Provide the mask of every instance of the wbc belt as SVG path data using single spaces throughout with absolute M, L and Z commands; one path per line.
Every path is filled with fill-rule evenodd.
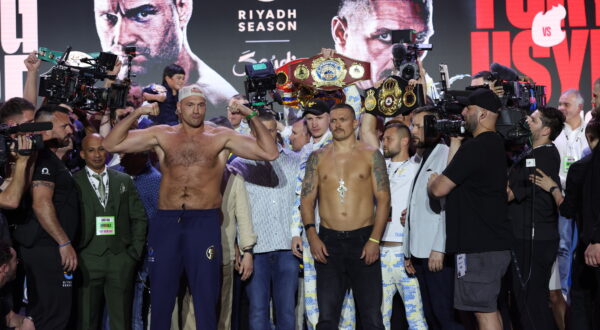
M 297 107 L 299 102 L 298 97 L 299 92 L 297 86 L 295 86 L 289 78 L 291 74 L 290 69 L 290 65 L 304 61 L 307 58 L 302 58 L 293 61 L 281 66 L 276 70 L 277 82 L 277 89 L 281 91 L 282 95 L 282 103 L 286 106 Z
M 278 77 L 282 77 L 280 81 L 278 78 L 278 84 L 283 85 L 288 81 L 294 83 L 321 90 L 334 90 L 343 88 L 358 81 L 370 79 L 371 74 L 370 69 L 370 64 L 367 62 L 355 60 L 335 53 L 333 57 L 326 57 L 320 54 L 307 59 L 292 62 L 288 64 Z
M 365 94 L 364 107 L 367 112 L 386 117 L 394 117 L 400 114 L 406 115 L 423 103 L 422 90 L 421 83 L 414 86 L 409 85 L 407 81 L 397 76 L 388 76 L 378 88 L 371 88 L 366 90 Z

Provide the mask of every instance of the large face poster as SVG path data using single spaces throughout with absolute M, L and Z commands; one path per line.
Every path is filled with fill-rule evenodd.
M 547 87 L 549 105 L 556 106 L 560 92 L 572 88 L 580 89 L 584 96 L 586 111 L 590 106 L 591 84 L 600 74 L 600 0 L 456 0 L 228 0 L 224 1 L 158 0 L 83 0 L 77 1 L 55 0 L 0 0 L 0 101 L 21 94 L 26 72 L 23 61 L 27 53 L 41 47 L 62 51 L 68 47 L 85 52 L 110 51 L 123 57 L 125 46 L 136 46 L 139 54 L 131 65 L 137 84 L 161 83 L 163 68 L 170 63 L 178 63 L 187 71 L 187 83 L 198 83 L 208 96 L 208 116 L 224 114 L 226 102 L 232 95 L 243 92 L 244 64 L 270 60 L 276 68 L 295 59 L 315 55 L 322 47 L 333 48 L 346 56 L 371 63 L 373 81 L 386 76 L 393 70 L 391 30 L 412 29 L 417 32 L 417 42 L 432 43 L 434 49 L 423 56 L 424 67 L 435 82 L 439 79 L 439 63 L 447 63 L 453 83 L 452 89 L 464 88 L 470 81 L 469 75 L 488 68 L 493 61 L 514 68 L 519 75 L 526 76 Z M 44 62 L 39 73 L 47 71 L 52 66 Z

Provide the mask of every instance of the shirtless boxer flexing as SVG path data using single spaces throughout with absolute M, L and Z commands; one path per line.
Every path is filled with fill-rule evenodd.
M 157 106 L 139 108 L 117 124 L 102 143 L 108 152 L 131 153 L 153 150 L 158 155 L 162 177 L 159 195 L 159 212 L 149 221 L 148 248 L 152 297 L 151 329 L 168 329 L 181 275 L 184 270 L 193 296 L 197 329 L 217 329 L 217 306 L 219 299 L 221 255 L 220 229 L 221 181 L 226 161 L 230 152 L 247 159 L 272 161 L 278 157 L 278 150 L 269 132 L 256 117 L 256 112 L 240 104 L 233 104 L 231 112 L 238 112 L 245 116 L 256 133 L 256 138 L 238 133 L 228 128 L 209 126 L 205 124 L 206 98 L 197 85 L 181 88 L 176 112 L 181 123 L 175 126 L 159 125 L 140 130 L 128 130 L 142 115 L 158 115 Z

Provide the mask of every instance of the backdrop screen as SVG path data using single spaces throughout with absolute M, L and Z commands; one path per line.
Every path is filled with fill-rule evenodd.
M 209 98 L 209 115 L 223 114 L 226 101 L 234 94 L 243 93 L 244 64 L 271 60 L 276 68 L 294 59 L 315 55 L 322 47 L 333 48 L 341 54 L 371 63 L 373 81 L 389 74 L 393 66 L 391 51 L 391 30 L 412 29 L 416 31 L 418 41 L 432 44 L 433 48 L 423 59 L 425 69 L 434 80 L 439 80 L 439 63 L 447 63 L 453 82 L 452 89 L 464 88 L 471 79 L 465 75 L 488 69 L 492 61 L 514 68 L 520 75 L 529 77 L 538 84 L 547 86 L 549 104 L 555 106 L 561 91 L 572 88 L 580 89 L 585 97 L 585 110 L 590 109 L 591 83 L 600 76 L 600 0 L 471 0 L 455 1 L 433 0 L 305 0 L 301 1 L 281 0 L 92 0 L 72 1 L 0 0 L 0 101 L 22 94 L 26 68 L 23 62 L 28 53 L 42 47 L 63 52 L 68 46 L 83 52 L 111 51 L 123 57 L 125 46 L 136 46 L 139 54 L 130 65 L 139 85 L 162 82 L 162 69 L 170 63 L 178 63 L 186 70 L 188 83 L 198 82 Z M 44 62 L 39 73 L 47 71 L 52 66 Z

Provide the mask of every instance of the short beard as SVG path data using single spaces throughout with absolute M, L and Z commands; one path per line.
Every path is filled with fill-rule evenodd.
M 465 127 L 466 131 L 471 132 L 469 133 L 474 133 L 477 128 L 477 124 L 478 124 L 476 121 L 471 119 L 467 117 L 466 119 L 465 117 Z
M 415 148 L 419 148 L 420 149 L 425 148 L 429 145 L 424 141 L 418 140 L 420 141 L 415 144 Z
M 57 138 L 57 144 L 58 144 L 60 148 L 68 147 L 70 143 L 70 141 L 72 137 L 67 137 L 69 138 L 65 138 L 61 140 L 58 140 Z
M 400 153 L 398 152 L 389 151 L 385 152 L 384 150 L 384 158 L 390 158 L 390 159 L 394 157 Z

